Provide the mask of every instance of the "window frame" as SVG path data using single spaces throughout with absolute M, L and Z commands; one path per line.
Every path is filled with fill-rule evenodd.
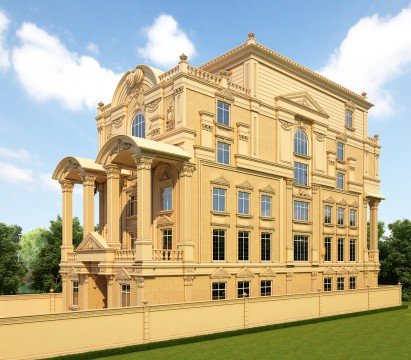
M 301 129 L 297 129 L 297 130 L 294 135 L 294 154 L 306 156 L 309 156 L 309 151 L 308 146 L 309 146 L 307 133 Z
M 72 306 L 79 306 L 79 280 L 73 280 L 72 283 Z
M 261 232 L 260 237 L 260 261 L 271 261 L 271 239 L 272 237 L 270 232 Z M 268 236 L 268 240 L 266 237 L 265 239 L 262 237 L 265 237 Z M 267 239 L 268 241 L 268 250 L 267 247 Z M 268 253 L 268 257 L 267 259 L 267 255 Z M 264 242 L 264 246 L 263 244 Z
M 172 250 L 173 246 L 173 239 L 172 228 L 166 228 L 162 229 L 162 249 L 165 250 Z
M 336 157 L 337 161 L 344 161 L 345 155 L 345 144 L 342 142 L 337 142 L 337 146 Z
M 240 261 L 249 261 L 250 241 L 250 232 L 241 230 L 237 232 L 237 260 Z
M 294 256 L 293 258 L 295 262 L 305 262 L 309 261 L 310 258 L 309 253 L 309 236 L 306 235 L 296 234 L 293 237 Z
M 327 237 L 324 237 L 324 262 L 332 262 L 332 237 Z
M 337 207 L 337 225 L 340 226 L 344 226 L 345 220 L 345 208 L 340 206 L 341 207 Z
M 357 225 L 357 210 L 355 209 L 350 209 L 349 212 L 349 223 L 350 227 L 356 227 Z
M 328 276 L 323 278 L 323 290 L 324 292 L 328 292 L 332 291 L 332 277 L 328 277 Z
M 337 287 L 337 291 L 344 291 L 345 287 L 345 277 L 338 276 L 336 281 Z
M 243 190 L 241 190 L 237 192 L 237 214 L 239 215 L 243 215 L 247 216 L 250 215 L 250 201 L 251 193 Z M 247 212 L 243 211 L 247 210 Z M 245 208 L 246 205 L 246 210 Z
M 328 204 L 325 204 L 324 207 L 324 220 L 323 218 L 324 224 L 332 224 L 332 214 L 333 206 Z M 326 213 L 329 212 L 329 214 Z
M 294 221 L 307 222 L 309 221 L 309 203 L 304 201 L 298 200 L 294 200 L 293 205 L 293 219 Z M 302 216 L 302 215 L 306 215 L 307 216 Z M 301 214 L 301 219 L 300 217 Z
M 240 298 L 250 297 L 250 281 L 244 280 L 242 280 L 237 282 L 237 297 Z M 244 290 L 243 291 L 240 295 L 240 289 Z M 248 292 L 245 291 L 247 290 Z M 241 283 L 241 287 L 240 285 Z
M 350 238 L 349 241 L 349 261 L 352 262 L 357 262 L 357 239 L 355 238 Z
M 294 182 L 297 186 L 298 185 L 308 186 L 309 180 L 308 182 L 309 172 L 309 165 L 301 162 L 295 161 L 294 164 Z
M 214 300 L 222 300 L 226 299 L 226 282 L 212 282 L 211 293 L 211 299 Z M 219 293 L 222 292 L 223 292 L 223 296 Z M 222 285 L 223 289 L 220 288 Z M 216 291 L 216 293 L 218 294 L 214 295 Z
M 123 283 L 121 284 L 120 285 L 120 289 L 121 303 L 121 307 L 130 307 L 131 305 L 131 284 L 127 283 Z M 128 287 L 128 291 L 127 289 Z
M 339 172 L 336 173 L 336 187 L 337 189 L 344 190 L 345 188 L 345 175 L 344 173 L 339 171 Z
M 231 145 L 225 142 L 219 141 L 217 141 L 217 163 L 225 165 L 230 165 L 231 147 Z M 220 150 L 221 152 L 221 158 L 220 155 Z
M 344 262 L 345 260 L 344 252 L 345 250 L 345 239 L 340 237 L 338 238 L 337 239 L 337 261 L 340 262 Z
M 134 117 L 131 124 L 131 135 L 134 137 L 145 138 L 146 136 L 146 124 L 145 117 L 143 113 L 139 113 L 134 116 Z M 136 130 L 136 134 L 134 134 L 135 129 Z M 138 123 L 134 122 L 138 121 Z
M 269 280 L 265 279 L 260 281 L 260 296 L 271 296 L 272 294 L 272 280 Z M 269 289 L 269 292 L 266 290 Z M 264 292 L 262 291 L 265 290 Z
M 231 105 L 223 101 L 219 100 L 217 100 L 217 124 L 220 125 L 226 126 L 230 126 Z M 220 113 L 222 117 L 220 119 Z M 219 121 L 222 120 L 221 122 Z
M 212 232 L 212 261 L 225 261 L 226 249 L 226 230 L 222 229 L 213 229 Z M 222 247 L 220 242 L 222 238 L 223 246 L 222 244 Z M 218 246 L 216 248 L 216 241 L 217 239 L 217 244 Z M 220 259 L 221 255 L 222 253 L 222 259 L 221 257 Z
M 172 186 L 168 186 L 161 189 L 161 205 L 162 211 L 172 211 L 173 209 L 173 188 Z M 167 205 L 169 206 L 164 206 Z
M 357 277 L 355 276 L 350 276 L 349 279 L 349 290 L 356 290 L 357 288 Z
M 272 216 L 272 196 L 267 194 L 261 194 L 260 197 L 260 213 L 262 218 L 271 218 Z M 268 215 L 267 212 L 267 206 L 268 208 Z
M 353 123 L 354 114 L 354 110 L 349 108 L 346 108 L 345 111 L 345 126 L 350 129 L 352 129 L 354 128 Z
M 214 186 L 212 188 L 212 198 L 213 196 L 212 203 L 212 211 L 217 212 L 225 213 L 226 211 L 226 206 L 227 190 L 228 189 L 220 187 Z M 220 199 L 223 198 L 223 210 L 219 209 L 221 204 L 220 203 Z M 223 194 L 219 194 L 220 191 Z M 217 205 L 217 210 L 215 206 L 215 205 Z M 217 197 L 217 201 L 216 203 L 216 199 Z

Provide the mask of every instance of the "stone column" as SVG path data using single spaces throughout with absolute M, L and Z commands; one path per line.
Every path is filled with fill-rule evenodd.
M 88 233 L 94 231 L 94 195 L 95 183 L 96 177 L 88 174 L 82 174 L 81 178 L 83 182 L 83 238 L 85 238 Z
M 321 244 L 321 227 L 322 221 L 320 199 L 320 188 L 317 184 L 312 186 L 313 201 L 312 218 L 313 228 L 311 252 L 311 264 L 318 266 L 319 264 L 320 242 Z M 315 291 L 315 288 L 312 290 Z
M 286 226 L 285 230 L 286 244 L 286 265 L 293 265 L 294 261 L 294 251 L 292 234 L 293 222 L 293 199 L 292 192 L 294 179 L 286 179 L 286 194 L 285 198 L 286 208 Z
M 380 262 L 379 261 L 378 252 L 379 254 L 378 247 L 378 208 L 380 200 L 378 199 L 373 199 L 369 201 L 370 207 L 370 260 L 376 263 Z
M 153 248 L 152 233 L 152 190 L 151 167 L 153 161 L 153 157 L 145 156 L 136 156 L 134 157 L 137 167 L 137 223 L 136 256 L 136 261 L 152 261 L 152 252 Z
M 195 166 L 189 163 L 185 163 L 180 173 L 179 184 L 180 188 L 179 211 L 180 224 L 179 229 L 179 241 L 178 248 L 183 250 L 183 262 L 194 262 L 194 244 L 192 236 L 192 224 L 193 220 L 192 203 L 192 194 L 193 190 L 192 185 L 192 177 Z
M 72 212 L 73 204 L 73 188 L 74 186 L 72 182 L 67 180 L 64 180 L 60 182 L 62 190 L 62 235 L 61 258 L 62 263 L 67 261 L 67 253 L 73 250 L 72 228 L 73 220 Z
M 70 296 L 70 290 L 68 286 L 68 280 L 67 282 L 68 277 L 67 274 L 61 274 L 62 292 L 62 300 L 63 304 L 62 305 L 63 311 L 69 310 L 68 309 L 69 304 L 70 306 L 70 300 L 69 302 Z
M 113 291 L 114 275 L 108 275 L 106 276 L 107 284 L 107 308 L 111 308 L 114 306 L 113 299 Z
M 363 202 L 363 211 L 362 216 L 363 214 L 362 220 L 362 224 L 361 231 L 363 235 L 361 241 L 363 249 L 363 262 L 366 263 L 369 261 L 368 250 L 368 242 L 367 235 L 368 237 L 367 219 L 368 221 L 367 215 L 368 201 L 364 195 Z
M 87 310 L 89 306 L 88 302 L 89 284 L 89 276 L 88 274 L 84 274 L 83 276 L 82 274 L 82 279 L 81 286 L 79 290 L 82 293 L 79 293 L 79 301 L 81 295 L 81 306 L 80 310 Z
M 107 173 L 107 237 L 106 239 L 109 246 L 118 248 L 122 247 L 119 240 L 120 234 L 119 226 L 120 222 L 119 201 L 119 185 L 120 169 L 115 165 L 112 164 L 105 166 Z
M 102 237 L 105 238 L 106 236 L 106 217 L 105 210 L 106 212 L 105 205 L 105 192 L 104 188 L 105 188 L 104 184 L 101 184 L 97 185 L 97 190 L 99 194 L 99 230 Z

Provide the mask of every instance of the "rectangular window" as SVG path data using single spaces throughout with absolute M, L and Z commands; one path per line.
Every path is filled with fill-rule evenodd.
M 337 224 L 343 226 L 344 224 L 344 208 L 342 207 L 338 207 L 337 212 Z
M 212 283 L 212 300 L 218 300 L 225 299 L 226 295 L 226 283 L 220 282 L 215 282 L 217 283 Z
M 308 221 L 308 203 L 300 201 L 294 201 L 294 220 L 301 221 Z
M 337 290 L 341 291 L 344 290 L 344 277 L 338 277 L 337 280 Z
M 332 222 L 332 206 L 329 205 L 325 205 L 324 208 L 324 223 L 327 224 L 331 224 Z
M 225 231 L 223 230 L 213 230 L 213 260 L 225 260 Z
M 344 189 L 344 173 L 338 172 L 337 175 L 337 184 L 336 184 L 338 189 Z
M 353 127 L 353 122 L 352 120 L 353 114 L 352 110 L 348 110 L 347 108 L 346 113 L 346 127 L 351 128 Z
M 121 301 L 122 307 L 129 307 L 130 305 L 130 284 L 122 284 L 121 287 Z
M 227 164 L 227 166 L 230 162 L 230 145 L 222 142 L 217 142 L 217 162 L 223 164 Z
M 297 236 L 294 236 L 294 261 L 308 261 L 308 236 L 299 235 L 295 235 Z
M 355 227 L 356 225 L 356 210 L 352 209 L 350 209 L 350 225 L 351 227 Z
M 332 278 L 326 277 L 323 279 L 323 283 L 324 291 L 332 291 Z
M 261 296 L 271 296 L 272 281 L 270 280 L 263 280 L 261 281 L 260 290 Z
M 226 103 L 219 101 L 217 103 L 217 120 L 218 124 L 229 126 L 230 124 L 230 105 Z
M 134 216 L 136 215 L 137 203 L 137 199 L 136 195 L 131 195 L 129 200 L 128 213 L 127 215 L 130 216 Z
M 166 250 L 171 250 L 172 248 L 172 229 L 164 229 L 163 232 L 163 249 Z
M 250 295 L 250 282 L 248 281 L 239 281 L 238 284 L 238 298 L 249 297 Z
M 226 191 L 225 189 L 217 188 L 213 188 L 213 211 L 224 212 L 226 211 L 226 206 L 225 208 L 226 200 Z
M 166 187 L 168 188 L 164 188 L 161 190 L 162 204 L 162 210 L 167 211 L 171 210 L 172 208 L 172 187 Z
M 241 261 L 248 261 L 249 259 L 249 232 L 241 231 L 239 232 L 238 233 L 238 260 Z
M 130 241 L 131 249 L 134 249 L 135 247 L 136 237 L 136 233 L 130 233 Z
M 349 289 L 351 290 L 356 289 L 356 278 L 355 276 L 351 276 L 350 278 L 349 276 Z
M 294 164 L 294 176 L 295 184 L 302 185 L 308 185 L 308 165 L 302 163 L 296 162 Z
M 248 215 L 249 213 L 249 200 L 250 194 L 246 192 L 238 192 L 238 213 L 244 215 Z
M 344 261 L 344 240 L 343 238 L 339 238 L 337 244 L 337 253 L 338 251 L 337 257 L 337 261 Z
M 262 195 L 261 198 L 261 217 L 271 217 L 271 203 L 272 197 L 267 195 Z
M 326 237 L 324 240 L 324 261 L 331 261 L 332 251 L 332 238 L 330 237 Z
M 271 234 L 269 233 L 261 233 L 261 261 L 270 261 L 271 259 Z
M 72 305 L 74 306 L 78 306 L 78 302 L 79 286 L 79 282 L 77 281 L 73 281 L 72 284 Z
M 349 261 L 351 262 L 355 262 L 356 260 L 356 239 L 350 239 L 349 257 Z
M 344 160 L 344 144 L 340 142 L 338 142 L 337 145 L 337 160 L 342 161 Z

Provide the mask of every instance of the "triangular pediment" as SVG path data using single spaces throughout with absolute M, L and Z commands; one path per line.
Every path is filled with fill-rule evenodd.
M 341 205 L 345 206 L 348 205 L 348 204 L 344 198 L 343 198 L 336 204 Z
M 245 267 L 241 269 L 236 275 L 237 278 L 253 278 L 254 276 L 254 274 L 249 268 Z
M 347 135 L 344 133 L 339 133 L 336 137 L 337 140 L 341 142 L 345 142 L 343 143 L 347 142 Z
M 217 269 L 210 275 L 210 278 L 215 279 L 231 278 L 231 274 L 226 270 L 223 268 L 221 267 Z
M 334 204 L 335 202 L 335 201 L 331 196 L 329 197 L 325 200 L 324 199 L 324 203 Z
M 355 199 L 351 204 L 350 206 L 356 208 L 358 208 L 358 203 Z
M 324 271 L 324 275 L 335 275 L 335 270 L 333 268 L 329 267 L 327 267 Z
M 264 268 L 259 274 L 261 278 L 275 277 L 276 276 L 276 272 L 275 272 L 269 267 Z
M 89 232 L 84 238 L 83 240 L 76 249 L 76 251 L 95 250 L 105 250 L 110 248 L 107 244 L 106 240 L 97 232 Z
M 301 106 L 328 116 L 328 115 L 309 93 L 305 91 L 294 93 L 284 95 L 282 97 L 298 104 Z
M 166 215 L 161 215 L 157 222 L 157 226 L 164 226 L 173 225 L 174 223 L 170 217 Z
M 132 279 L 130 274 L 123 266 L 116 274 L 116 279 L 119 280 L 130 280 Z
M 268 183 L 264 188 L 260 189 L 260 192 L 272 194 L 275 194 L 275 191 Z
M 235 186 L 238 188 L 244 189 L 247 190 L 253 190 L 254 188 L 252 184 L 247 180 L 246 180 L 241 183 Z
M 216 178 L 212 180 L 211 179 L 211 183 L 217 185 L 229 187 L 230 185 L 229 181 L 222 176 L 220 176 Z
M 68 275 L 69 278 L 77 278 L 79 274 L 78 268 L 77 270 L 75 267 L 71 267 L 67 275 Z
M 338 274 L 346 274 L 348 273 L 347 269 L 343 266 L 342 266 L 338 268 L 337 273 Z
M 352 266 L 354 267 L 351 267 L 348 271 L 349 274 L 358 274 L 359 272 L 356 266 Z
M 234 102 L 235 98 L 234 97 L 230 91 L 226 89 L 222 89 L 216 93 L 216 96 L 225 100 L 229 102 Z

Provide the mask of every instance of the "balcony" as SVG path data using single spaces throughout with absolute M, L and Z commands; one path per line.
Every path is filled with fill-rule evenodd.
M 115 253 L 115 261 L 118 262 L 129 262 L 133 263 L 135 260 L 135 250 L 117 250 Z
M 160 249 L 157 249 L 153 250 L 153 261 L 168 262 L 181 262 L 183 259 L 183 251 L 181 250 L 170 250 Z

